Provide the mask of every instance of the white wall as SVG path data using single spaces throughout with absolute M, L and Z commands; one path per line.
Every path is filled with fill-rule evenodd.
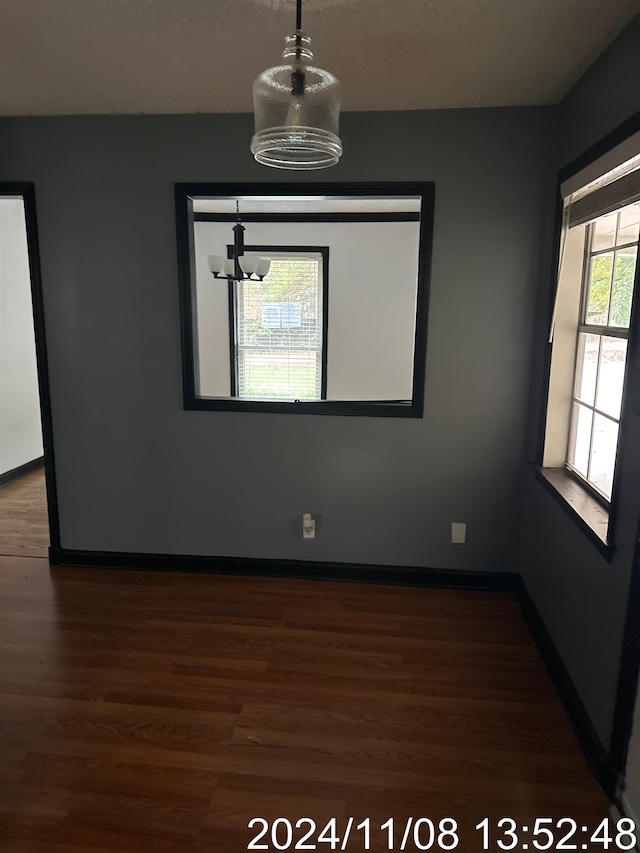
M 412 394 L 419 231 L 419 222 L 331 223 L 250 223 L 246 223 L 245 241 L 247 245 L 329 246 L 329 264 L 327 366 L 327 398 L 334 400 L 409 400 Z M 231 223 L 196 222 L 195 230 L 198 350 L 200 365 L 200 394 L 204 396 L 229 396 L 229 345 L 228 292 L 225 282 L 213 279 L 207 267 L 207 254 L 226 255 L 226 246 L 232 241 Z
M 231 225 L 219 223 L 195 222 L 194 233 L 196 275 L 196 295 L 194 313 L 194 358 L 198 375 L 196 379 L 196 392 L 197 396 L 226 397 L 230 395 L 230 370 L 229 309 L 228 286 L 225 281 L 214 279 L 208 268 L 207 255 L 214 254 L 226 256 L 226 247 L 232 240 Z
M 32 305 L 24 206 L 22 198 L 0 198 L 0 475 L 43 456 Z

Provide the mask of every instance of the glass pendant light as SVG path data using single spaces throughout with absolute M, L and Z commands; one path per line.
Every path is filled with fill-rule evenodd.
M 301 30 L 301 12 L 302 0 L 297 0 L 296 32 L 285 38 L 284 63 L 263 72 L 256 78 L 253 88 L 255 123 L 255 132 L 251 144 L 251 150 L 256 160 L 262 164 L 281 169 L 304 170 L 325 168 L 336 164 L 342 153 L 342 145 L 339 135 L 340 83 L 331 73 L 309 64 L 313 57 L 310 47 L 311 38 Z

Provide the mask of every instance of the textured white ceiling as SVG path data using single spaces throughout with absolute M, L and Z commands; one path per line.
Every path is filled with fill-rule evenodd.
M 252 110 L 251 87 L 253 78 L 266 67 L 279 63 L 283 37 L 294 29 L 295 0 L 0 0 L 0 115 L 146 113 L 247 112 Z M 304 0 L 303 27 L 312 35 L 317 64 L 333 72 L 342 83 L 344 110 L 388 110 L 546 104 L 555 103 L 639 9 L 638 0 Z

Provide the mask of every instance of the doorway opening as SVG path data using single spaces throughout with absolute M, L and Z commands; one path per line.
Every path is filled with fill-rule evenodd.
M 0 183 L 0 556 L 49 557 L 49 547 L 57 542 L 57 523 L 46 349 L 34 193 L 32 183 Z

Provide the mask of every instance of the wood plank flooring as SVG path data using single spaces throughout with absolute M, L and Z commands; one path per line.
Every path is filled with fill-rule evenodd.
M 9 555 L 39 557 L 47 557 L 49 545 L 49 534 L 46 491 L 44 470 L 40 469 L 0 489 L 0 555 Z
M 390 817 L 403 827 L 407 817 L 455 818 L 460 825 L 461 851 L 481 851 L 481 837 L 474 827 L 484 816 L 532 822 L 535 817 L 571 817 L 593 828 L 606 815 L 607 801 L 590 773 L 512 594 L 225 576 L 50 568 L 43 559 L 0 557 L 0 836 L 2 853 L 203 853 L 243 853 L 256 832 L 246 828 L 250 818 L 312 818 L 320 829 L 333 816 L 341 834 L 349 818 L 371 818 L 370 850 L 389 850 L 388 837 L 378 827 Z M 349 837 L 347 851 L 364 850 L 363 830 Z M 311 838 L 321 851 L 332 847 Z

